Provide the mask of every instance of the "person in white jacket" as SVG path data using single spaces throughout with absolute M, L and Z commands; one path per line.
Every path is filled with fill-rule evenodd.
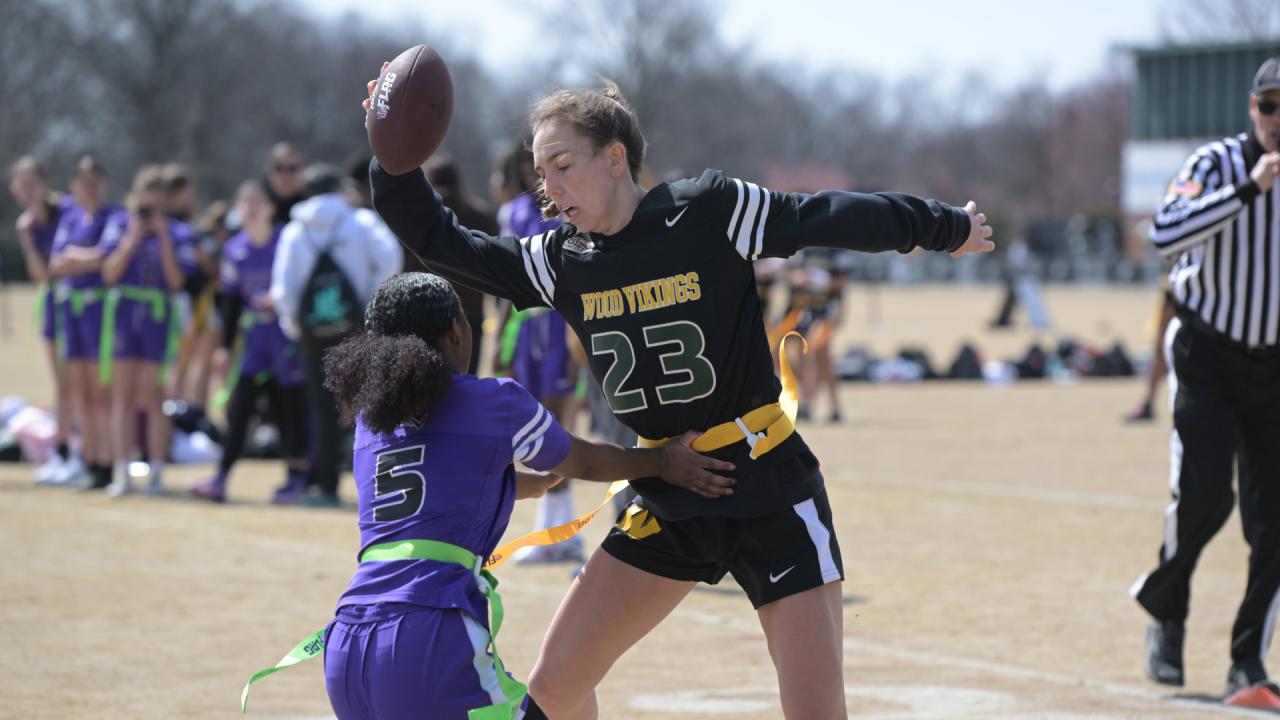
M 282 328 L 289 337 L 298 339 L 304 365 L 306 369 L 309 405 L 317 415 L 316 432 L 312 434 L 313 450 L 313 492 L 302 499 L 304 505 L 334 507 L 338 505 L 338 486 L 341 434 L 338 409 L 332 393 L 324 387 L 323 358 L 326 351 L 346 338 L 351 333 L 320 339 L 303 333 L 298 318 L 304 292 L 322 253 L 327 252 L 349 283 L 359 303 L 366 304 L 377 286 L 403 269 L 403 250 L 394 235 L 358 216 L 343 194 L 343 173 L 329 164 L 315 164 L 307 168 L 305 178 L 307 199 L 293 206 L 290 221 L 282 231 L 272 272 L 270 297 Z

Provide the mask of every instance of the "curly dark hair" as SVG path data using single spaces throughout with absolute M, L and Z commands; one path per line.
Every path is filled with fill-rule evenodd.
M 325 384 L 359 421 L 376 434 L 387 434 L 411 418 L 425 416 L 438 398 L 444 396 L 452 385 L 451 375 L 437 346 L 450 329 L 454 319 L 466 322 L 459 299 L 448 281 L 430 273 L 405 273 L 388 279 L 376 289 L 367 306 L 363 330 L 327 352 L 324 359 Z

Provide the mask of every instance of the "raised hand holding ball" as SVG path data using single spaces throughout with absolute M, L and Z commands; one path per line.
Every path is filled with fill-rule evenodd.
M 452 81 L 447 67 L 438 53 L 430 45 L 419 45 L 404 52 L 389 63 L 384 63 L 379 78 L 367 84 L 371 96 L 363 102 L 366 113 L 366 127 L 371 147 L 381 166 L 393 175 L 403 174 L 421 165 L 435 152 L 445 137 L 451 120 L 454 103 Z

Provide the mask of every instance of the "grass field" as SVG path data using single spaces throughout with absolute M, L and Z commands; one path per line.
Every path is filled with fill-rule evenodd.
M 1221 692 L 1227 666 L 1230 627 L 1244 587 L 1247 553 L 1236 517 L 1208 548 L 1196 573 L 1187 644 L 1188 687 L 1180 694 L 1147 682 L 1141 672 L 1146 615 L 1126 594 L 1131 582 L 1155 564 L 1168 492 L 1167 411 L 1153 424 L 1135 428 L 1118 422 L 1142 392 L 1136 379 L 1084 381 L 1070 387 L 1029 381 L 998 389 L 979 383 L 929 383 L 910 386 L 844 385 L 845 422 L 800 426 L 823 464 L 845 566 L 845 673 L 850 714 L 859 718 L 1040 718 L 1075 719 L 1264 716 L 1197 700 Z M 231 502 L 221 508 L 185 499 L 180 489 L 208 467 L 171 467 L 167 475 L 170 497 L 116 499 L 32 486 L 26 465 L 0 467 L 0 718 L 230 718 L 237 714 L 240 689 L 251 673 L 274 663 L 298 641 L 325 624 L 354 567 L 358 541 L 353 506 L 334 511 L 273 507 L 265 503 L 283 471 L 278 463 L 245 461 L 232 475 Z M 751 604 L 730 584 L 696 590 L 665 623 L 620 660 L 599 690 L 603 718 L 780 717 L 776 680 Z M 854 290 L 840 344 L 868 343 L 884 354 L 906 342 L 926 346 L 938 362 L 949 361 L 960 341 L 973 340 L 996 359 L 1020 354 L 1034 337 L 1023 329 L 993 335 L 984 329 L 998 299 L 995 288 L 884 288 L 880 323 L 869 325 L 863 290 Z M 569 566 L 518 567 L 510 563 L 499 570 L 508 618 L 501 634 L 503 658 L 519 679 L 527 677 L 548 623 L 570 583 Z M 1150 289 L 1052 289 L 1047 300 L 1061 331 L 1103 346 L 1121 339 L 1132 353 L 1150 344 L 1143 332 L 1155 298 Z M 255 685 L 248 716 L 270 720 L 331 717 L 319 662 L 312 660 Z M 19 327 L 0 349 L 0 391 L 48 402 L 48 380 L 28 323 L 31 292 L 18 290 L 13 297 Z M 580 482 L 574 488 L 578 510 L 593 508 L 605 488 Z M 530 528 L 533 503 L 517 505 L 509 538 Z M 590 547 L 602 539 L 608 524 L 599 519 L 584 532 Z M 348 478 L 342 489 L 349 504 L 354 492 Z

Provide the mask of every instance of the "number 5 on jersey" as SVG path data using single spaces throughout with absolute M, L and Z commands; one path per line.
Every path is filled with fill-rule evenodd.
M 373 503 L 373 518 L 375 522 L 390 522 L 410 517 L 421 511 L 425 493 L 425 478 L 419 471 L 400 468 L 419 465 L 423 462 L 425 446 L 419 445 L 376 455 L 375 488 Z M 378 503 L 399 496 L 394 502 Z
M 664 375 L 684 376 L 684 380 L 654 387 L 660 404 L 686 403 L 709 395 L 714 391 L 716 380 L 714 366 L 701 354 L 705 348 L 705 337 L 699 325 L 688 321 L 678 321 L 642 328 L 647 348 L 674 345 L 678 347 L 658 355 Z M 636 365 L 634 349 L 629 338 L 619 330 L 591 335 L 591 347 L 593 355 L 612 354 L 613 360 L 602 381 L 602 388 L 614 414 L 624 414 L 648 407 L 644 388 L 622 390 Z

